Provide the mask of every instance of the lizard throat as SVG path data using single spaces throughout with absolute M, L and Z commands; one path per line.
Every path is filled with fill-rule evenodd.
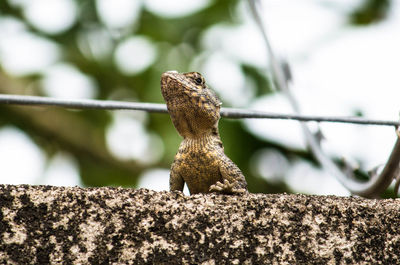
M 183 140 L 181 146 L 194 150 L 203 150 L 208 146 L 221 146 L 222 148 L 222 143 L 218 134 L 217 135 L 210 133 L 208 134 L 204 134 L 204 135 L 192 138 L 188 137 Z

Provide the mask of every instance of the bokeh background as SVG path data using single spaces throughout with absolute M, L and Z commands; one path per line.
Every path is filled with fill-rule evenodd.
M 161 72 L 169 70 L 202 72 L 209 85 L 219 94 L 224 106 L 288 113 L 291 109 L 285 97 L 273 87 L 266 47 L 250 13 L 247 1 L 186 0 L 1 0 L 0 5 L 0 94 L 36 95 L 60 98 L 116 100 L 163 103 L 159 85 Z M 400 105 L 400 0 L 263 0 L 260 9 L 272 44 L 277 53 L 289 62 L 293 73 L 292 90 L 305 114 L 324 115 L 357 115 L 372 118 L 398 120 Z M 168 190 L 169 168 L 181 140 L 167 115 L 132 111 L 72 110 L 50 107 L 27 107 L 0 105 L 0 183 L 58 185 L 143 187 L 158 190 Z M 330 174 L 320 168 L 307 149 L 298 124 L 294 121 L 221 119 L 220 131 L 227 155 L 244 171 L 251 192 L 292 192 L 346 195 L 350 194 Z M 310 123 L 313 130 L 323 132 L 322 144 L 329 155 L 338 160 L 344 157 L 364 172 L 385 163 L 396 138 L 393 128 L 370 126 Z

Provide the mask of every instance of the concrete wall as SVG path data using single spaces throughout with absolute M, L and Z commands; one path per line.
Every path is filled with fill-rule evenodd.
M 347 198 L 330 196 L 278 195 L 251 194 L 242 197 L 215 195 L 184 196 L 180 193 L 159 192 L 117 188 L 73 188 L 42 186 L 26 186 L 0 185 L 0 264 L 11 264 L 86 264 L 251 264 L 363 264 L 400 264 L 400 200 L 370 200 L 359 198 Z

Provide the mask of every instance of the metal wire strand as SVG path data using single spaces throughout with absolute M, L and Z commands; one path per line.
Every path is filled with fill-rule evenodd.
M 116 110 L 137 110 L 158 113 L 167 113 L 166 104 L 129 102 L 106 100 L 72 99 L 62 99 L 45 97 L 17 95 L 0 94 L 0 104 L 24 105 L 37 106 L 55 106 L 76 109 L 93 109 Z M 318 116 L 313 115 L 286 114 L 230 108 L 221 108 L 221 116 L 225 118 L 238 119 L 248 118 L 253 119 L 261 118 L 305 121 L 326 122 L 348 123 L 366 125 L 393 126 L 400 126 L 400 122 L 396 121 L 385 120 L 367 119 L 359 117 Z

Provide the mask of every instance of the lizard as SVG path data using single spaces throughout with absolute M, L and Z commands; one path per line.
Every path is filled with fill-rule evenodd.
M 187 184 L 190 194 L 204 193 L 239 194 L 247 193 L 247 183 L 244 176 L 241 171 L 235 163 L 225 155 L 224 150 L 218 129 L 218 124 L 220 117 L 220 110 L 221 102 L 214 92 L 206 85 L 204 77 L 198 72 L 179 73 L 176 71 L 167 71 L 162 74 L 161 79 L 161 91 L 173 124 L 176 129 L 183 138 L 170 169 L 170 191 L 183 191 L 184 183 Z

